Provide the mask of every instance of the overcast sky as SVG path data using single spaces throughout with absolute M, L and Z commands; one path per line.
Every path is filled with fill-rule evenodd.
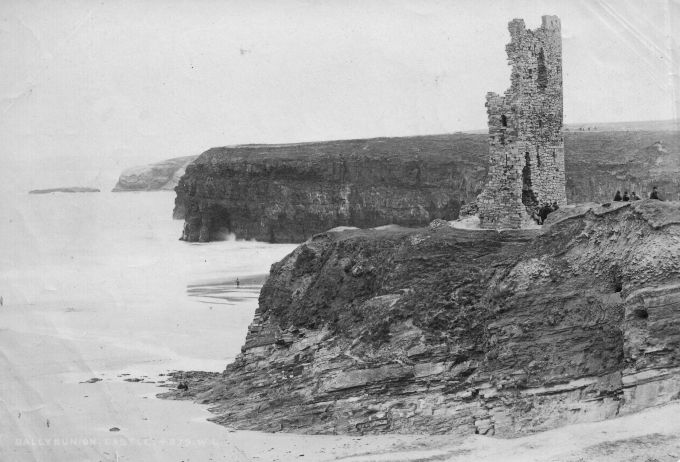
M 419 1 L 211 1 L 205 0 L 63 1 L 1 0 L 0 5 L 0 158 L 3 184 L 21 181 L 21 189 L 64 185 L 92 185 L 110 189 L 114 174 L 125 167 L 177 156 L 197 154 L 210 147 L 238 143 L 262 143 L 442 133 L 486 127 L 485 92 L 504 92 L 510 81 L 504 46 L 510 40 L 506 24 L 515 17 L 524 18 L 529 28 L 539 27 L 542 14 L 557 14 L 562 20 L 565 118 L 566 123 L 670 119 L 678 115 L 678 44 L 670 42 L 680 36 L 680 0 L 582 1 L 481 0 Z

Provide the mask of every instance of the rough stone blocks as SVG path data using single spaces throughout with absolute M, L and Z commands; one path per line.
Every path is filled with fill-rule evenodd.
M 515 19 L 508 24 L 512 41 L 505 47 L 512 68 L 510 88 L 502 95 L 490 92 L 486 96 L 489 131 L 489 172 L 486 186 L 477 199 L 481 226 L 485 228 L 522 228 L 532 223 L 530 212 L 533 207 L 547 203 L 566 204 L 563 123 L 562 63 L 560 19 L 555 16 L 542 16 L 542 26 L 534 30 L 527 30 L 522 19 Z

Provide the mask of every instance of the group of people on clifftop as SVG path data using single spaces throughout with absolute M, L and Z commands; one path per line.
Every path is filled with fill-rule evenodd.
M 526 206 L 527 211 L 537 224 L 543 225 L 549 214 L 559 209 L 557 202 L 553 202 L 552 204 L 546 202 L 542 206 L 535 202 L 533 206 Z M 635 191 L 634 191 L 629 195 L 628 191 L 624 191 L 623 195 L 617 189 L 613 200 L 617 202 L 623 201 L 624 202 L 641 200 L 642 198 L 637 195 Z M 664 199 L 659 195 L 657 187 L 655 185 L 650 194 L 649 198 L 655 200 L 663 201 Z
M 629 197 L 628 191 L 624 191 L 623 196 L 622 196 L 620 191 L 617 190 L 616 192 L 613 200 L 617 202 L 624 201 L 624 202 L 641 200 L 641 198 L 637 195 L 635 191 L 632 192 L 630 196 Z
M 542 225 L 550 213 L 551 213 L 559 209 L 557 202 L 553 202 L 552 204 L 546 202 L 542 205 L 537 204 L 532 207 L 527 207 L 527 211 L 531 216 L 537 224 Z
M 638 196 L 634 190 L 629 197 L 628 191 L 624 191 L 623 195 L 621 195 L 621 191 L 617 190 L 613 199 L 616 203 L 622 201 L 624 202 L 641 200 L 641 197 Z M 658 191 L 656 186 L 654 186 L 652 191 L 649 197 L 650 199 L 659 200 L 664 200 L 659 196 Z

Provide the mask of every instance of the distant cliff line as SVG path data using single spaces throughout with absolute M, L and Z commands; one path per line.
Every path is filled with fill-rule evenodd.
M 186 166 L 198 156 L 184 156 L 165 160 L 141 166 L 130 167 L 122 172 L 117 183 L 113 189 L 114 192 L 133 191 L 144 191 L 173 190 L 176 186 L 180 178 L 184 173 Z
M 243 145 L 209 149 L 189 164 L 176 189 L 175 218 L 186 220 L 182 239 L 190 241 L 218 240 L 230 232 L 241 238 L 275 242 L 301 242 L 315 234 L 337 226 L 354 226 L 363 228 L 392 224 L 421 227 L 437 217 L 448 220 L 457 218 L 461 205 L 473 202 L 481 190 L 487 175 L 488 149 L 487 134 L 456 134 L 270 145 Z M 677 199 L 680 194 L 680 131 L 587 131 L 565 132 L 567 198 L 570 203 L 610 201 L 616 190 L 635 191 L 644 197 L 656 185 L 667 199 Z
M 193 155 L 170 159 L 139 166 L 129 168 L 122 172 L 113 191 L 140 191 L 171 190 L 176 187 L 180 177 L 184 174 L 184 167 L 199 156 Z M 680 120 L 668 119 L 669 120 L 647 121 L 581 123 L 565 124 L 565 131 L 585 131 L 592 132 L 615 131 L 680 131 Z M 240 147 L 245 146 L 256 147 L 267 147 L 313 144 L 316 142 L 305 142 L 301 143 L 281 144 L 280 143 L 264 144 L 231 145 L 226 147 Z M 459 131 L 454 134 L 487 135 L 488 128 L 483 129 Z

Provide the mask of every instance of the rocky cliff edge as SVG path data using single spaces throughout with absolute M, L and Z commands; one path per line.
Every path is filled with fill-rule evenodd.
M 216 422 L 240 429 L 318 433 L 443 433 L 512 436 L 581 421 L 601 420 L 673 400 L 680 396 L 680 204 L 648 200 L 607 206 L 587 205 L 556 211 L 542 230 L 480 231 L 447 228 L 370 230 L 328 232 L 315 236 L 274 266 L 260 294 L 259 305 L 240 354 L 221 374 L 183 373 L 178 376 L 189 383 L 189 391 L 174 391 L 165 396 L 194 399 L 210 405 Z
M 114 192 L 131 191 L 141 191 L 172 190 L 176 187 L 188 164 L 194 160 L 198 156 L 186 156 L 166 160 L 152 164 L 128 168 L 122 172 L 116 185 L 113 190 Z
M 204 241 L 217 240 L 230 232 L 241 238 L 275 242 L 301 242 L 315 234 L 337 226 L 373 227 L 392 223 L 407 226 L 421 226 L 436 218 L 455 219 L 463 202 L 473 200 L 485 176 L 485 168 L 476 156 L 487 144 L 485 136 L 452 135 L 400 138 L 385 138 L 278 145 L 248 145 L 209 149 L 188 167 L 177 188 L 175 218 L 186 218 L 182 239 L 189 241 Z

